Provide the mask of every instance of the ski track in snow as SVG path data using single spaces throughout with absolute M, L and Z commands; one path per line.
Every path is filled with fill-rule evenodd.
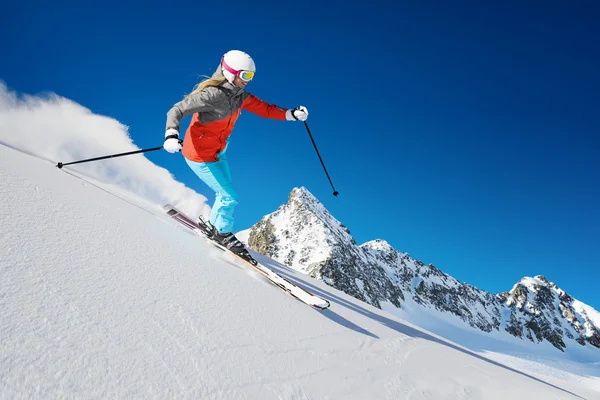
M 0 213 L 3 228 L 0 239 L 3 255 L 0 261 L 0 387 L 1 398 L 95 398 L 318 399 L 482 399 L 531 398 L 557 399 L 600 398 L 589 386 L 597 383 L 599 377 L 581 377 L 579 384 L 558 374 L 546 376 L 535 366 L 501 354 L 479 355 L 271 261 L 268 265 L 331 300 L 331 309 L 318 312 L 286 295 L 209 244 L 182 229 L 142 200 L 135 207 L 119 198 L 36 159 L 0 145 L 0 195 L 4 201 Z M 110 185 L 104 189 L 123 196 Z M 576 372 L 577 362 L 567 364 Z

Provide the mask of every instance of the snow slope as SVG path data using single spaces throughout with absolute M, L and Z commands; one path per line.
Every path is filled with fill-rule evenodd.
M 332 304 L 330 309 L 319 313 L 279 291 L 231 257 L 178 226 L 162 214 L 159 206 L 113 185 L 79 179 L 77 172 L 56 169 L 52 163 L 0 145 L 0 224 L 0 398 L 124 398 L 283 399 L 479 399 L 534 398 L 553 399 L 598 398 L 600 393 L 593 390 L 599 376 L 585 378 L 593 382 L 582 384 L 553 375 L 546 376 L 511 366 L 512 361 L 498 362 L 464 348 L 270 260 L 256 256 L 278 272 L 326 297 Z

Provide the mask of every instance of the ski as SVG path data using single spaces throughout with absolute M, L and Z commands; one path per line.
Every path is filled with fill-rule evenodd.
M 275 272 L 269 268 L 257 262 L 249 253 L 243 256 L 235 254 L 225 247 L 208 238 L 208 231 L 201 225 L 195 221 L 172 205 L 168 204 L 163 206 L 164 210 L 172 219 L 206 239 L 213 245 L 223 251 L 230 253 L 258 272 L 270 282 L 277 287 L 291 296 L 317 310 L 323 310 L 329 307 L 330 303 L 326 300 L 295 284 Z

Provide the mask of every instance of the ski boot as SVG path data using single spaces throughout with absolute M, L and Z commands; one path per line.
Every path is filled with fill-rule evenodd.
M 257 265 L 257 261 L 253 258 L 244 246 L 242 242 L 238 240 L 232 232 L 226 233 L 219 233 L 218 231 L 211 223 L 200 218 L 198 226 L 199 225 L 208 238 L 220 246 L 228 250 L 239 257 L 253 265 Z

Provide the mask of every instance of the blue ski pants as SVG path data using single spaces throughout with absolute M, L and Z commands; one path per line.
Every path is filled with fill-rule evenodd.
M 210 223 L 221 233 L 225 233 L 232 232 L 234 223 L 234 209 L 238 202 L 237 200 L 238 196 L 233 186 L 230 171 L 224 151 L 219 154 L 219 161 L 215 162 L 195 162 L 184 158 L 191 169 L 201 180 L 215 192 L 215 201 L 210 214 Z

